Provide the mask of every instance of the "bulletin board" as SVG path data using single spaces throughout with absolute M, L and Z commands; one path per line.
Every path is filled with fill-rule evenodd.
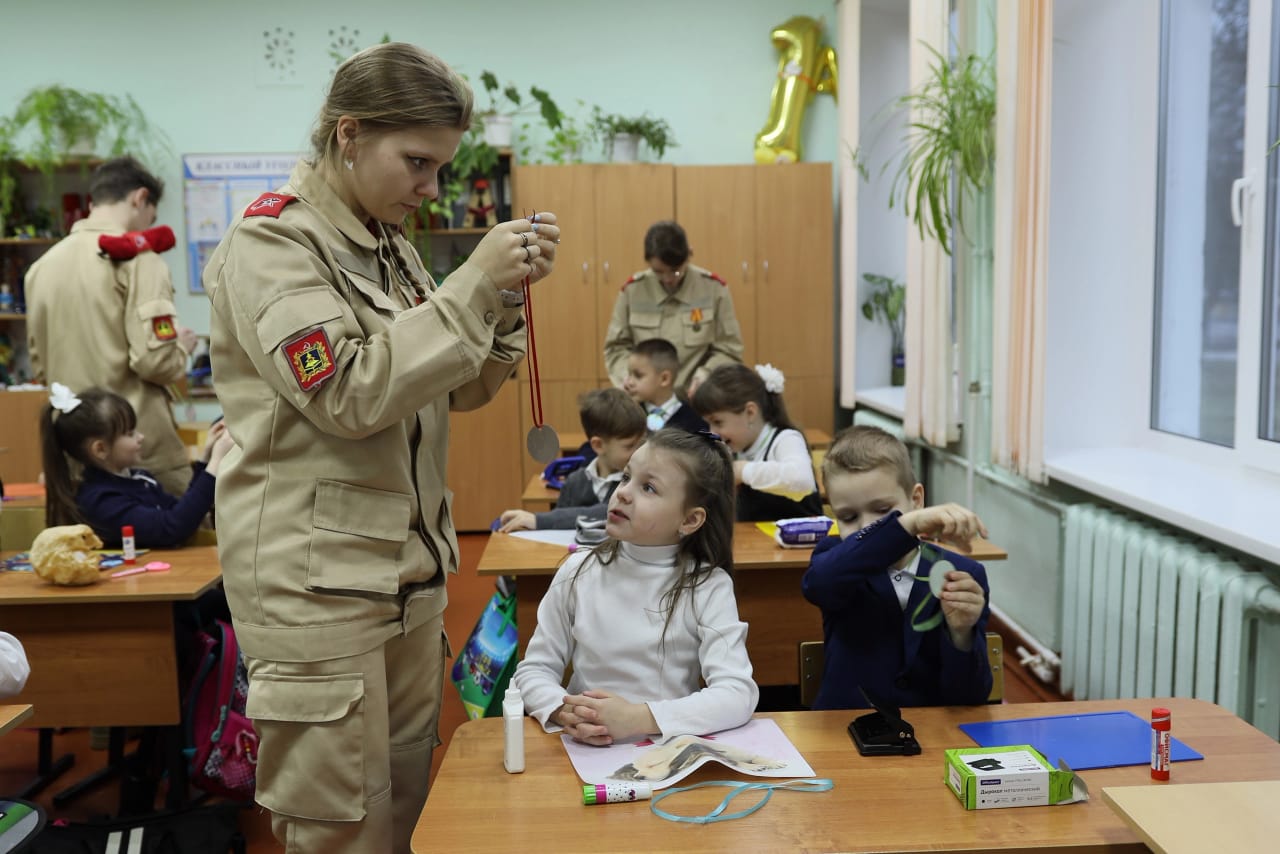
M 184 200 L 188 262 L 189 288 L 191 293 L 203 293 L 202 272 L 208 260 L 230 224 L 246 207 L 263 193 L 281 188 L 301 155 L 295 154 L 183 154 Z

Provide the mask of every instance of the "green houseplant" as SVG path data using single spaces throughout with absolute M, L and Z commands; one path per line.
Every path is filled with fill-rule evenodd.
M 501 84 L 493 72 L 486 70 L 481 73 L 481 82 L 489 101 L 489 109 L 482 112 L 480 118 L 485 130 L 485 141 L 497 148 L 509 147 L 512 141 L 513 117 L 518 114 L 536 108 L 544 123 L 553 131 L 560 127 L 562 114 L 557 104 L 546 91 L 536 86 L 531 86 L 526 97 L 517 86 L 511 83 Z
M 671 128 L 665 120 L 651 117 L 647 113 L 637 117 L 629 117 L 604 112 L 598 107 L 594 107 L 592 117 L 591 126 L 604 142 L 606 157 L 622 162 L 636 159 L 639 141 L 643 141 L 654 154 L 655 158 L 661 159 L 667 148 L 677 146 Z
M 580 111 L 576 114 L 558 110 L 558 123 L 554 126 L 547 124 L 548 137 L 541 138 L 535 123 L 523 122 L 516 138 L 516 148 L 519 159 L 522 163 L 539 164 L 544 160 L 557 164 L 582 162 L 585 149 L 596 137 L 596 130 L 590 119 L 579 118 L 587 106 L 580 98 L 577 102 Z
M 869 320 L 883 320 L 890 328 L 892 339 L 892 354 L 891 385 L 902 386 L 905 380 L 904 333 L 905 285 L 893 277 L 871 273 L 864 273 L 863 278 L 873 289 L 871 295 L 861 305 L 862 315 Z
M 952 62 L 930 47 L 933 58 L 929 76 L 918 90 L 899 97 L 895 103 L 899 110 L 917 111 L 908 124 L 902 153 L 891 185 L 890 208 L 899 203 L 923 236 L 934 236 L 949 255 L 952 250 L 955 225 L 962 225 L 960 208 L 953 204 L 953 178 L 955 198 L 981 191 L 991 182 L 994 147 L 995 85 L 992 61 L 969 53 Z
M 57 167 L 76 157 L 117 156 L 130 151 L 137 152 L 154 151 L 157 144 L 165 145 L 156 129 L 152 128 L 136 101 L 129 95 L 115 96 L 58 85 L 31 89 L 17 105 L 11 118 L 11 133 L 19 145 L 19 159 L 48 176 Z
M 0 238 L 7 234 L 7 224 L 9 216 L 13 209 L 17 186 L 16 178 L 13 172 L 13 161 L 15 150 L 13 145 L 11 125 L 8 119 L 0 116 Z

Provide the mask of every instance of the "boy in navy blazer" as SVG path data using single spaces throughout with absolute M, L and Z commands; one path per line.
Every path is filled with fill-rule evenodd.
M 827 537 L 816 546 L 802 582 L 805 598 L 823 610 L 826 668 L 814 709 L 866 708 L 862 690 L 877 704 L 901 707 L 984 703 L 991 689 L 991 674 L 985 649 L 986 624 L 989 617 L 989 587 L 983 565 L 960 554 L 920 542 L 921 537 L 946 542 L 967 553 L 971 539 L 987 531 L 974 512 L 955 504 L 924 507 L 924 487 L 915 480 L 907 448 L 896 437 L 876 427 L 856 426 L 839 433 L 824 459 L 823 472 L 827 495 L 839 527 L 840 537 Z M 943 558 L 952 564 L 940 600 L 932 598 L 927 580 L 936 563 Z

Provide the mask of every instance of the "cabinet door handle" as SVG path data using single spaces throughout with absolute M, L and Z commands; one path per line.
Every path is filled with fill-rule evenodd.
M 742 276 L 742 283 L 744 284 L 748 281 L 749 266 L 748 262 L 744 260 L 741 264 Z
M 588 272 L 589 272 L 589 262 L 582 262 L 582 280 L 583 284 L 589 284 Z
M 763 283 L 766 287 L 769 283 L 769 263 L 767 259 L 762 262 L 763 272 Z
M 610 270 L 610 265 L 607 260 L 603 262 L 603 271 L 604 283 L 607 284 L 609 280 Z

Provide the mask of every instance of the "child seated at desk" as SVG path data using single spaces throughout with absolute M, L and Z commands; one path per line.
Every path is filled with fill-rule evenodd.
M 783 373 L 769 364 L 757 365 L 754 369 L 735 363 L 715 368 L 697 388 L 693 396 L 693 406 L 734 452 L 734 474 L 737 487 L 737 520 L 742 521 L 775 521 L 779 519 L 822 515 L 823 510 L 814 473 L 812 458 L 804 435 L 791 423 L 782 397 L 785 381 Z
M 53 383 L 50 401 L 42 413 L 41 437 L 46 491 L 46 525 L 89 524 L 107 548 L 120 548 L 122 526 L 133 526 L 137 548 L 172 548 L 180 546 L 194 534 L 213 505 L 215 479 L 226 454 L 234 446 L 223 422 L 211 427 L 203 461 L 194 465 L 196 471 L 185 494 L 179 498 L 167 494 L 147 470 L 138 468 L 144 437 L 137 429 L 136 412 L 125 398 L 97 387 L 75 394 L 60 383 Z M 74 479 L 68 457 L 83 467 L 79 483 Z
M 675 382 L 679 367 L 677 350 L 671 342 L 660 338 L 652 338 L 640 342 L 634 346 L 628 359 L 627 372 L 622 389 L 645 408 L 647 414 L 646 425 L 650 433 L 666 427 L 677 427 L 693 433 L 707 429 L 707 423 L 676 393 Z
M 826 665 L 814 709 L 866 708 L 860 686 L 875 703 L 897 707 L 985 703 L 992 681 L 984 640 L 989 611 L 989 588 L 983 565 L 962 555 L 920 542 L 920 536 L 944 541 L 967 553 L 971 539 L 987 532 L 974 512 L 955 504 L 925 507 L 923 486 L 915 480 L 907 448 L 899 439 L 876 427 L 856 426 L 840 432 L 825 457 L 823 471 L 827 494 L 841 534 L 818 542 L 802 581 L 804 597 L 822 609 Z M 952 563 L 939 603 L 933 600 L 926 577 L 941 557 Z
M 499 531 L 506 532 L 526 530 L 573 529 L 580 515 L 595 520 L 603 520 L 607 511 L 607 503 L 622 476 L 622 470 L 645 437 L 645 416 L 643 410 L 623 391 L 611 388 L 589 391 L 579 398 L 580 421 L 595 456 L 586 466 L 571 473 L 566 479 L 553 510 L 537 513 L 516 509 L 501 513 Z
M 526 710 L 550 733 L 562 729 L 581 742 L 602 745 L 637 737 L 708 733 L 743 725 L 754 713 L 759 694 L 745 645 L 747 625 L 738 618 L 732 573 L 732 469 L 727 451 L 720 440 L 675 429 L 661 430 L 634 453 L 610 502 L 606 530 L 610 539 L 600 546 L 571 554 L 558 570 L 538 608 L 538 624 L 512 680 L 523 696 Z M 569 667 L 573 670 L 567 688 L 561 686 Z

